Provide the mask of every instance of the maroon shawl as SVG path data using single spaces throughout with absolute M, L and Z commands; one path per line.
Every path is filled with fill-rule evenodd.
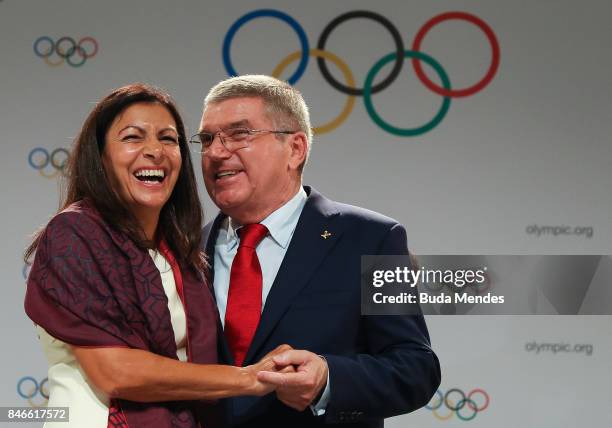
M 175 339 L 160 274 L 147 250 L 138 248 L 126 235 L 111 228 L 88 202 L 81 200 L 51 219 L 42 235 L 28 280 L 25 307 L 27 315 L 50 334 L 63 342 L 78 346 L 105 347 L 127 347 L 145 350 L 170 358 L 178 359 Z M 201 276 L 191 268 L 179 263 L 180 273 L 175 272 L 175 279 L 181 280 L 187 318 L 188 350 L 189 360 L 196 363 L 217 363 L 217 311 L 210 292 Z M 124 416 L 130 428 L 149 427 L 171 427 L 192 428 L 198 426 L 196 413 L 202 413 L 202 402 L 184 401 L 142 403 L 119 399 L 112 402 L 111 409 L 117 409 L 121 414 L 111 414 L 109 427 Z

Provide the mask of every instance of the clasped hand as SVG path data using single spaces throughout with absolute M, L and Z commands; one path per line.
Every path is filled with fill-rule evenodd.
M 289 345 L 281 345 L 266 355 L 256 364 L 244 368 L 253 383 L 253 395 L 262 396 L 274 391 L 278 399 L 286 405 L 299 411 L 305 410 L 317 398 L 326 385 L 328 373 L 327 363 L 323 358 L 309 351 L 292 349 Z

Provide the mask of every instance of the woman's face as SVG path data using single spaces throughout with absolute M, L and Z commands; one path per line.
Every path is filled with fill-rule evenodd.
M 154 215 L 158 215 L 164 205 L 170 197 L 176 183 L 182 163 L 176 124 L 171 114 L 163 105 L 156 103 L 134 103 L 116 117 L 107 132 L 102 157 L 103 164 L 113 188 L 120 196 L 134 215 L 139 219 L 147 219 Z

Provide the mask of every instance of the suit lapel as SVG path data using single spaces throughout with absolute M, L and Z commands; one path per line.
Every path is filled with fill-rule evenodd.
M 337 221 L 337 213 L 331 202 L 313 190 L 306 188 L 309 195 L 286 253 L 267 298 L 261 318 L 253 340 L 245 358 L 245 363 L 252 363 L 252 359 L 302 288 L 306 286 L 317 269 L 343 233 Z
M 203 230 L 203 241 L 205 244 L 205 251 L 208 258 L 209 265 L 209 272 L 210 290 L 216 305 L 216 298 L 213 285 L 214 279 L 214 268 L 215 246 L 221 225 L 226 216 L 220 212 L 213 222 L 209 223 Z M 234 360 L 225 337 L 223 327 L 220 318 L 217 318 L 218 321 L 219 343 L 218 349 L 221 361 L 230 364 L 234 364 Z
M 209 274 L 211 285 L 214 279 L 214 263 L 215 245 L 219 232 L 222 223 L 226 216 L 220 212 L 216 217 L 214 221 L 205 226 L 203 233 L 203 241 L 205 244 L 205 251 L 210 265 Z M 213 297 L 214 299 L 214 292 Z

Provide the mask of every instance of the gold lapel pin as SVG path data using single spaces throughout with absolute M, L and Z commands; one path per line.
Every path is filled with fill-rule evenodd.
M 332 234 L 326 230 L 320 235 L 323 239 L 326 239 L 332 236 Z

